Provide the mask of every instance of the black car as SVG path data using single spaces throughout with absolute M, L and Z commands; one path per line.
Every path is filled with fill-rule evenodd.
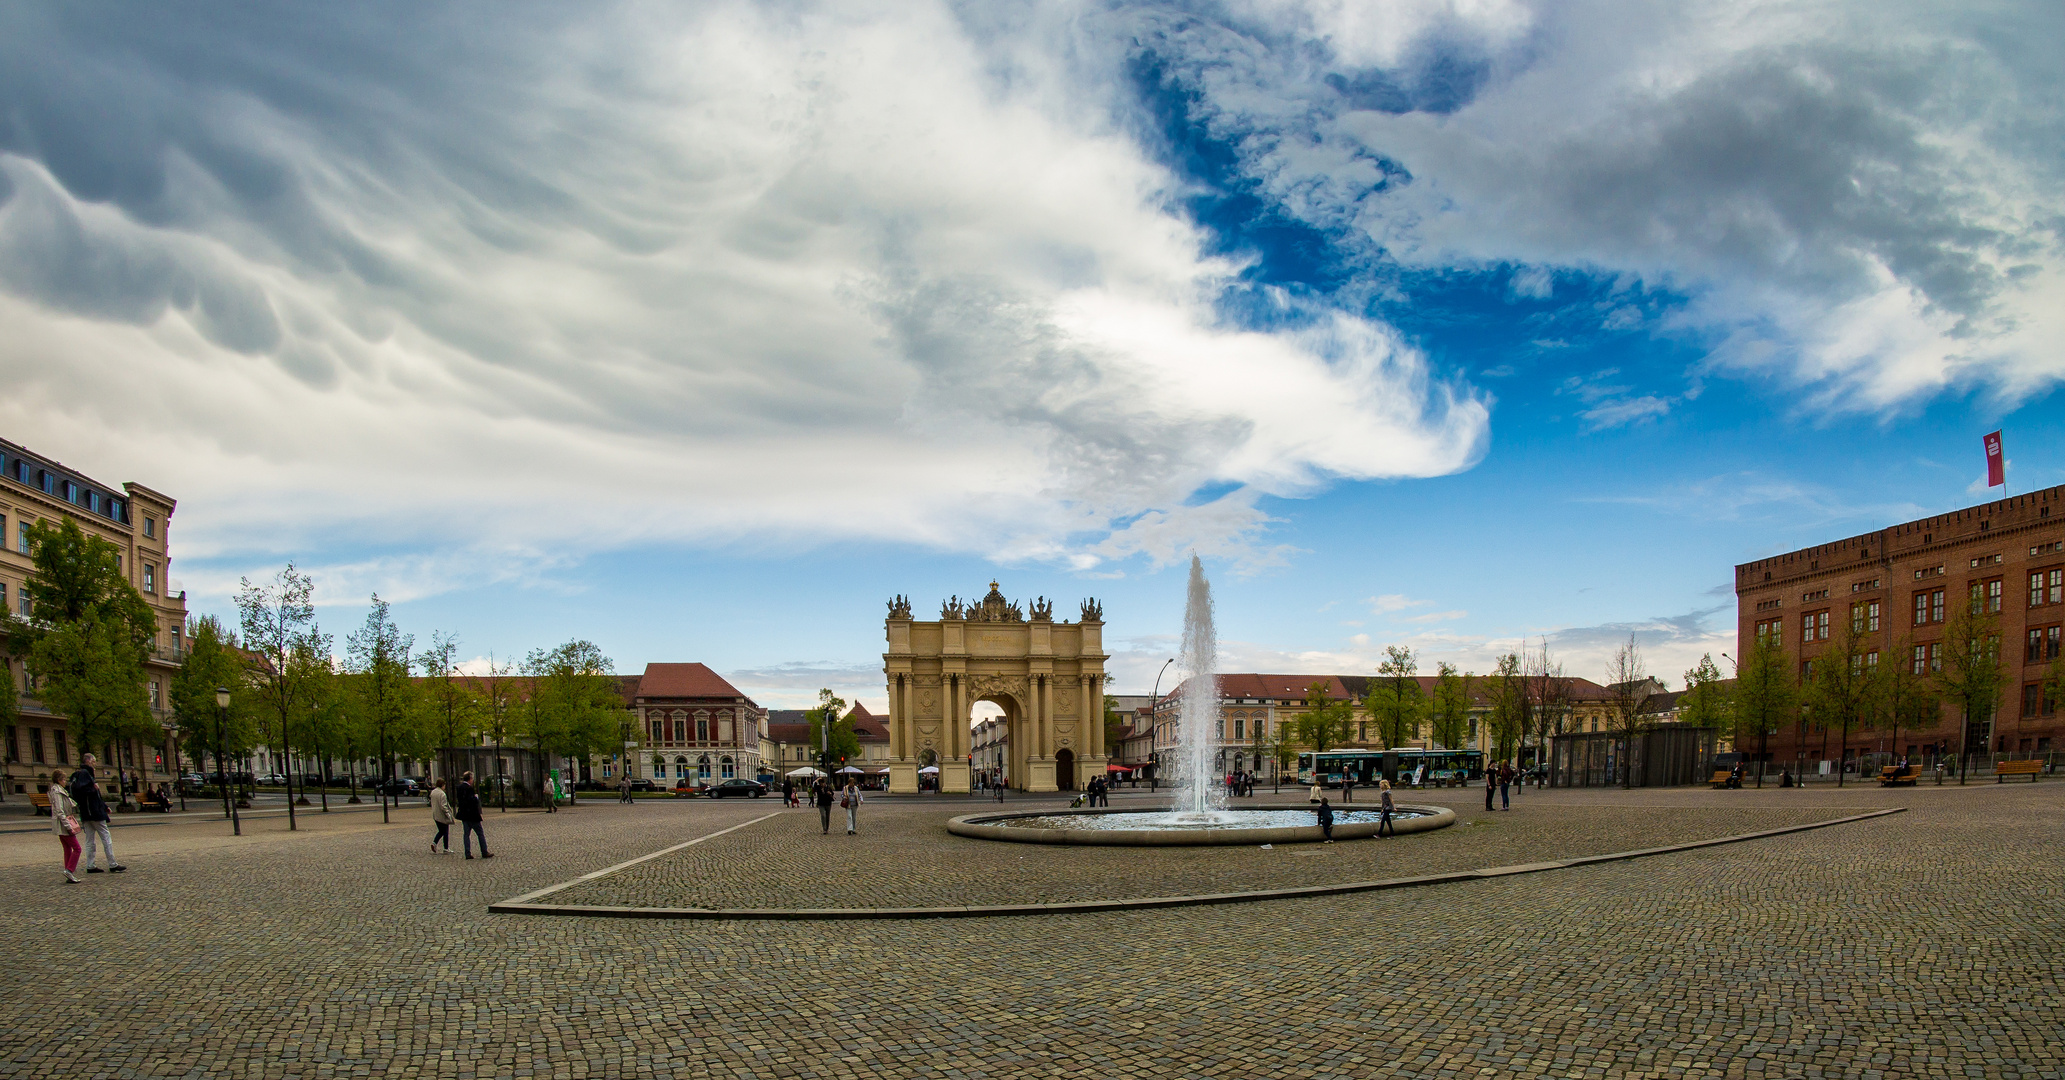
M 629 786 L 633 792 L 652 792 L 664 790 L 662 787 L 649 778 L 640 777 L 631 779 Z
M 749 795 L 754 798 L 764 796 L 768 790 L 767 786 L 756 781 L 740 778 L 731 778 L 705 789 L 706 795 L 711 798 L 717 798 L 733 795 Z
M 396 777 L 374 787 L 376 793 L 387 796 L 413 796 L 419 794 L 418 783 L 413 779 L 405 777 Z

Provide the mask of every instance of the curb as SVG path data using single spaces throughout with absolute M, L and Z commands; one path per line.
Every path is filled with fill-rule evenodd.
M 1113 912 L 1270 901 L 1419 887 L 1551 871 L 1699 849 L 1858 822 L 1904 812 L 1906 807 L 1894 807 L 1841 818 L 1667 846 L 1548 861 L 1441 873 L 1413 877 L 1229 893 L 1005 905 L 835 909 L 728 909 L 644 907 L 529 903 L 524 900 L 605 875 L 605 870 L 561 885 L 489 905 L 489 913 L 629 918 L 740 921 L 834 921 L 993 917 Z

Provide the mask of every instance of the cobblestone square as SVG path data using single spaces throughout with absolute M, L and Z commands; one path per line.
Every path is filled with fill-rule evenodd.
M 8 987 L 0 1077 L 1224 1076 L 2060 1077 L 2065 1000 L 2057 974 L 2065 884 L 2065 784 L 1904 789 L 1527 791 L 1510 812 L 1484 813 L 1480 791 L 1408 798 L 1454 805 L 1465 825 L 1399 840 L 1272 849 L 1093 850 L 981 842 L 947 835 L 942 822 L 982 803 L 878 798 L 864 806 L 860 836 L 819 835 L 816 813 L 765 800 L 586 804 L 565 814 L 490 814 L 494 861 L 430 855 L 424 811 L 311 815 L 298 835 L 277 818 L 252 819 L 237 840 L 218 822 L 184 821 L 116 829 L 127 872 L 63 886 L 48 832 L 0 833 Z M 489 915 L 487 905 L 745 822 L 735 832 L 554 895 L 589 903 L 810 907 L 1003 902 L 1315 884 L 1643 848 L 1891 807 L 1908 812 L 1779 837 L 1512 878 L 1324 898 L 1110 914 L 881 922 L 693 921 Z

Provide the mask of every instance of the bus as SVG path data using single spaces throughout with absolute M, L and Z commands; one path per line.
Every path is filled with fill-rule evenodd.
M 1445 786 L 1483 777 L 1484 768 L 1482 751 L 1400 748 L 1391 751 L 1345 748 L 1321 753 L 1304 752 L 1298 755 L 1298 782 L 1303 787 L 1316 782 L 1325 787 L 1338 787 L 1351 776 L 1357 785 L 1373 785 L 1384 776 L 1387 756 L 1400 784 L 1412 786 Z

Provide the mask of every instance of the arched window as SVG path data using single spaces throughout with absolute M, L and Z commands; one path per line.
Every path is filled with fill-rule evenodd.
M 721 777 L 725 779 L 733 778 L 735 774 L 733 757 L 728 756 L 723 756 L 720 761 L 721 773 Z
M 711 777 L 711 761 L 709 755 L 703 755 L 699 757 L 698 766 L 698 774 L 700 778 L 707 779 Z
M 677 756 L 675 759 L 675 776 L 678 778 L 687 778 L 689 775 L 689 769 L 687 760 L 685 756 Z

